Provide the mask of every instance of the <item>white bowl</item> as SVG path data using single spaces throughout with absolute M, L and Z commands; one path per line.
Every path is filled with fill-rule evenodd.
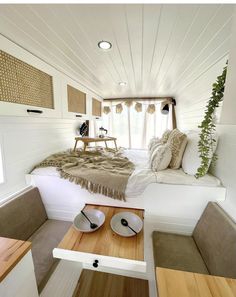
M 98 226 L 97 228 L 93 229 L 90 227 L 90 223 L 82 213 L 79 213 L 75 218 L 73 223 L 75 228 L 80 231 L 83 232 L 93 232 L 100 228 L 103 224 L 105 221 L 105 216 L 103 212 L 99 210 L 95 209 L 89 209 L 83 211 L 87 217 L 92 221 L 90 222 L 97 224 Z
M 142 230 L 143 226 L 143 222 L 141 218 L 135 214 L 131 212 L 120 212 L 115 215 L 112 218 L 110 222 L 110 225 L 113 231 L 119 235 L 125 237 L 129 237 L 134 236 L 137 234 L 131 230 L 128 226 L 123 226 L 121 223 L 121 219 L 126 219 L 130 227 L 136 231 L 138 233 Z

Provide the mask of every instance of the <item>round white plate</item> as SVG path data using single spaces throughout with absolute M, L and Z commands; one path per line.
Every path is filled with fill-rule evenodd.
M 73 223 L 75 228 L 80 231 L 83 232 L 93 232 L 100 228 L 103 224 L 105 221 L 105 216 L 103 212 L 99 210 L 95 209 L 91 209 L 87 210 L 83 210 L 86 215 L 91 221 L 92 222 L 98 225 L 98 227 L 94 229 L 92 229 L 90 228 L 90 224 L 89 222 L 82 213 L 79 213 L 75 218 Z
M 113 216 L 110 222 L 110 225 L 113 231 L 119 235 L 125 237 L 129 237 L 137 235 L 128 227 L 122 225 L 121 222 L 121 218 L 126 219 L 130 227 L 136 231 L 138 233 L 142 230 L 143 226 L 143 222 L 141 218 L 135 214 L 131 212 L 120 212 Z

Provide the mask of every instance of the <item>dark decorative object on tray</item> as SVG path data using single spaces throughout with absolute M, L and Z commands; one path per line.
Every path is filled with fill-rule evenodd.
M 104 138 L 108 131 L 108 130 L 102 127 L 99 128 L 100 135 L 99 133 L 99 138 Z
M 83 137 L 84 136 L 88 136 L 88 126 L 86 122 L 85 122 L 80 126 L 79 131 L 81 136 Z

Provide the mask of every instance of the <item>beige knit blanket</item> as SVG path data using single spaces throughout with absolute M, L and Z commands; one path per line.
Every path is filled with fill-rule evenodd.
M 82 152 L 80 149 L 75 152 L 69 151 L 53 154 L 37 165 L 33 168 L 46 167 L 50 166 L 57 167 L 61 177 L 80 185 L 83 188 L 87 189 L 89 192 L 102 194 L 115 199 L 125 200 L 125 191 L 129 177 L 132 173 L 134 169 L 134 164 L 131 162 L 119 152 L 107 152 L 103 150 L 99 151 L 98 150 Z

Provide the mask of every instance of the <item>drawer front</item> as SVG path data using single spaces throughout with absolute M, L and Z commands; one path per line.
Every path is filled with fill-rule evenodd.
M 73 261 L 79 262 L 90 265 L 94 269 L 98 268 L 105 267 L 116 269 L 120 269 L 130 271 L 140 272 L 145 273 L 146 271 L 146 262 L 127 259 L 115 257 L 112 257 L 94 254 L 67 250 L 58 248 L 53 249 L 53 256 L 56 258 Z

